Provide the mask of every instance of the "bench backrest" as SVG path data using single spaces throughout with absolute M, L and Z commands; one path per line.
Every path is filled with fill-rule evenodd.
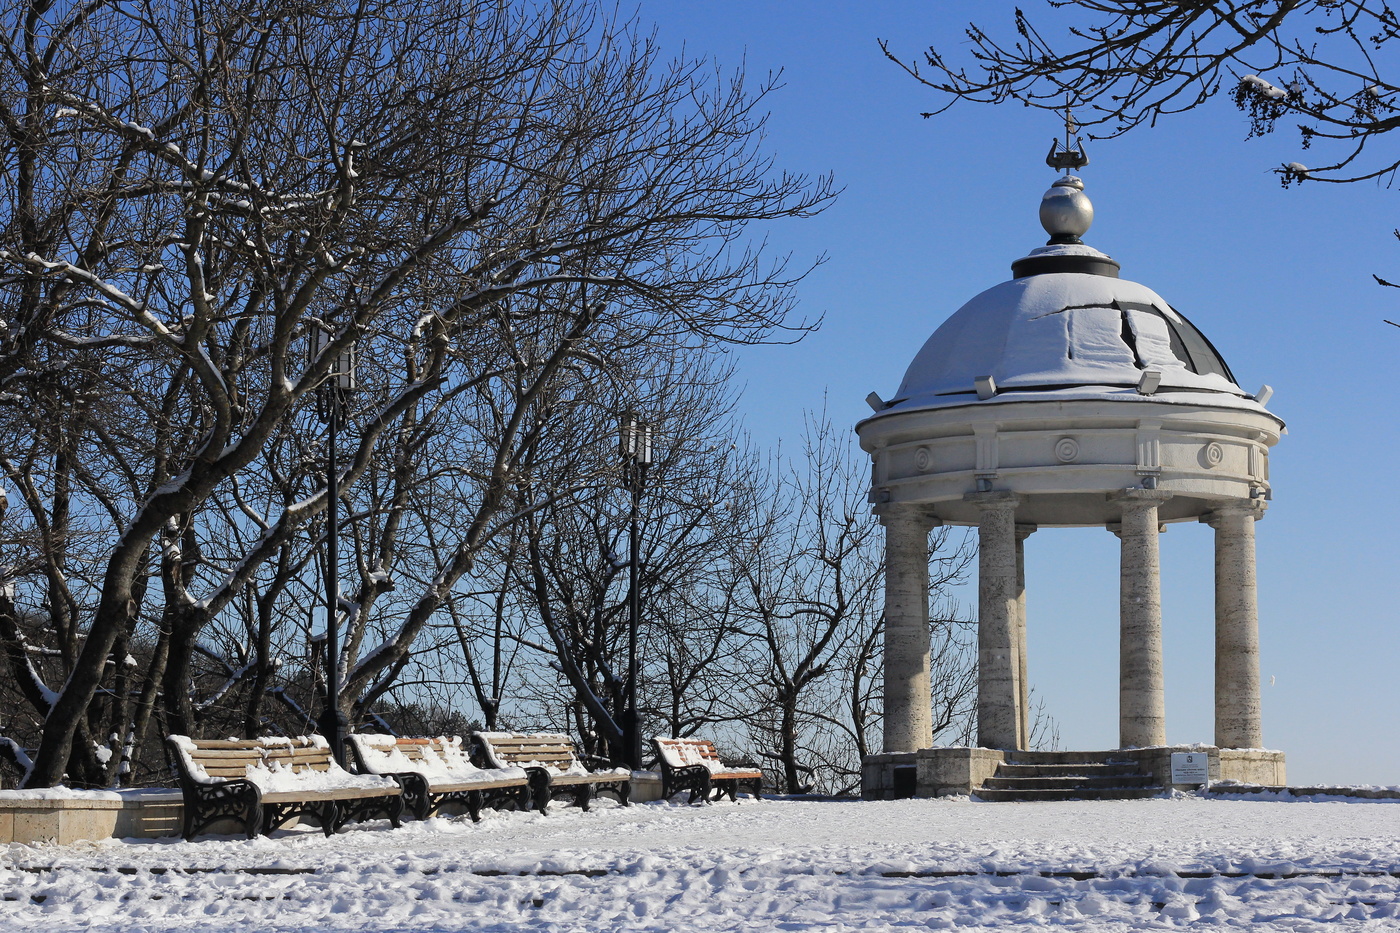
M 179 751 L 189 778 L 201 782 L 246 779 L 250 768 L 264 768 L 270 771 L 327 772 L 336 767 L 327 744 L 320 736 L 290 738 L 266 737 L 254 740 L 223 740 L 193 739 L 182 736 L 170 736 L 170 744 Z
M 384 774 L 411 771 L 433 777 L 467 776 L 481 773 L 473 764 L 459 736 L 443 736 L 428 738 L 413 738 L 374 734 L 354 734 L 348 737 L 354 745 L 358 761 L 371 773 Z
M 674 768 L 701 765 L 712 771 L 723 769 L 723 763 L 713 742 L 707 739 L 656 737 L 653 741 L 657 749 L 659 757 L 667 766 Z
M 521 733 L 477 732 L 473 737 L 480 747 L 489 766 L 498 768 L 507 767 L 523 767 L 537 765 L 560 771 L 582 770 L 583 766 L 578 760 L 573 742 L 567 735 L 547 733 Z

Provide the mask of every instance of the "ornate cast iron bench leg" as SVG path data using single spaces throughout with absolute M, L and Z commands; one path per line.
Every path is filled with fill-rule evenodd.
M 473 791 L 478 794 L 483 808 L 488 807 L 499 809 L 508 808 L 523 812 L 531 810 L 530 789 L 528 785 L 505 788 L 488 789 L 484 791 Z
M 394 828 L 399 828 L 405 804 L 402 795 L 355 798 L 330 802 L 331 815 L 334 822 L 332 832 L 338 831 L 350 822 L 362 822 L 381 815 L 388 819 Z
M 705 798 L 708 793 L 708 770 L 701 766 L 685 766 L 674 768 L 667 766 L 663 759 L 662 768 L 663 781 L 662 800 L 669 800 L 674 795 L 683 791 L 689 791 L 687 803 L 692 804 Z
M 544 768 L 527 768 L 528 780 L 529 800 L 533 808 L 543 815 L 547 813 L 547 808 L 552 796 L 550 776 Z
M 401 786 L 402 811 L 409 813 L 415 819 L 421 821 L 427 819 L 433 809 L 428 780 L 416 772 L 404 772 L 389 775 Z
M 220 819 L 232 819 L 243 824 L 248 839 L 256 838 L 262 827 L 261 795 L 254 784 L 240 780 L 208 785 L 182 781 L 183 818 L 182 835 L 187 841 Z
M 246 838 L 255 839 L 264 832 L 265 824 L 265 815 L 264 808 L 261 802 L 261 794 L 257 793 L 251 798 L 246 807 L 244 820 L 245 824 Z
M 289 820 L 292 816 L 307 813 L 316 817 L 319 811 L 315 808 L 309 808 L 303 803 L 299 802 L 281 803 L 265 803 L 261 805 L 259 814 L 260 822 L 259 832 L 264 835 L 269 835 Z
M 183 802 L 182 838 L 187 841 L 193 839 L 195 832 L 195 825 L 197 806 L 191 799 L 189 794 L 185 794 Z
M 690 788 L 690 796 L 687 802 L 692 805 L 698 801 L 709 802 L 712 786 L 712 779 L 708 769 L 701 766 L 695 766 L 687 769 L 686 783 Z

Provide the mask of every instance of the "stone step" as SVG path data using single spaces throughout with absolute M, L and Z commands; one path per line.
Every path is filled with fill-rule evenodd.
M 1155 786 L 1150 776 L 1142 774 L 1110 774 L 1096 775 L 1010 777 L 999 774 L 984 781 L 984 788 L 1012 790 L 1046 790 L 1108 788 L 1120 787 L 1126 788 Z
M 989 802 L 1032 802 L 1041 801 L 1142 799 L 1156 796 L 1162 792 L 1160 788 L 1150 787 L 1106 787 L 1063 789 L 1017 790 L 984 788 L 973 793 L 976 798 Z
M 1034 764 L 1018 763 L 1003 763 L 998 766 L 997 777 L 1053 777 L 1117 775 L 1135 775 L 1141 773 L 1136 764 L 1131 762 L 1100 763 L 1096 762 L 1081 762 L 1077 763 Z
M 1110 753 L 1077 755 L 1071 758 L 1063 754 L 1019 753 L 1016 760 L 1002 763 L 993 777 L 986 780 L 976 796 L 985 801 L 1088 800 L 1135 799 L 1156 796 L 1161 790 L 1151 775 L 1143 773 L 1135 762 L 1114 759 Z
M 1121 750 L 1084 751 L 1050 751 L 1016 750 L 1007 752 L 1007 762 L 1014 764 L 1049 764 L 1108 763 L 1131 764 L 1135 760 L 1124 756 Z

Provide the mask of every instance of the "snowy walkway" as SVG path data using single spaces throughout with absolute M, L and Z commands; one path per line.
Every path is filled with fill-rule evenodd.
M 350 830 L 328 841 L 317 831 L 285 831 L 273 839 L 121 842 L 65 847 L 0 846 L 0 930 L 432 931 L 807 931 L 1046 928 L 1072 931 L 1232 927 L 1266 930 L 1400 930 L 1400 806 L 1394 803 L 1213 800 L 1181 797 L 1145 801 L 1007 804 L 920 800 L 877 803 L 772 801 L 694 808 L 664 804 L 553 810 L 549 816 L 490 812 L 479 825 L 457 818 Z

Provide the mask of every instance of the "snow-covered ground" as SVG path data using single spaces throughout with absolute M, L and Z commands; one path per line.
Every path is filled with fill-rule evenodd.
M 591 812 L 556 807 L 548 816 L 490 812 L 475 826 L 464 817 L 405 824 L 399 831 L 377 822 L 325 839 L 318 831 L 297 829 L 259 840 L 133 841 L 62 847 L 0 846 L 0 929 L 52 932 L 71 930 L 418 931 L 807 931 L 1045 928 L 1074 931 L 1233 927 L 1264 931 L 1400 929 L 1400 804 L 1208 799 L 1180 796 L 1146 801 L 995 804 L 958 799 L 884 802 L 767 800 L 699 807 L 657 803 L 623 809 L 604 801 Z

